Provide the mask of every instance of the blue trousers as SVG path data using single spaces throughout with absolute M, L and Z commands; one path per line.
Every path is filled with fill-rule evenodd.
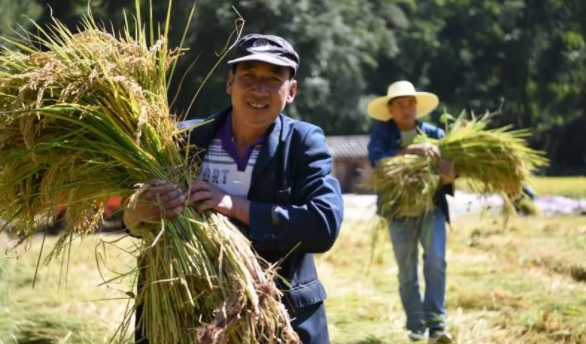
M 446 245 L 446 215 L 438 209 L 420 217 L 396 219 L 390 222 L 389 231 L 399 272 L 398 276 L 401 301 L 406 314 L 407 321 L 406 325 L 407 329 L 413 332 L 422 332 L 427 328 L 443 328 L 445 324 L 445 308 L 446 272 L 447 264 L 445 259 Z M 423 298 L 420 289 L 418 271 L 418 259 L 419 243 L 423 249 L 423 274 L 426 286 Z

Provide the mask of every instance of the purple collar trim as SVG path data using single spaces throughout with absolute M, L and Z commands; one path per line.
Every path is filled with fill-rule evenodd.
M 224 123 L 220 129 L 217 136 L 221 141 L 223 150 L 227 152 L 230 156 L 236 163 L 238 171 L 243 172 L 245 170 L 255 146 L 262 143 L 266 135 L 263 135 L 255 141 L 252 145 L 247 148 L 245 155 L 241 158 L 238 157 L 236 146 L 233 138 L 232 123 L 232 114 L 231 112 L 226 118 Z

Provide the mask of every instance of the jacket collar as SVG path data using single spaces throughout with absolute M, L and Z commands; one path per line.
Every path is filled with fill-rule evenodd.
M 263 170 L 276 155 L 283 129 L 283 116 L 281 113 L 269 127 L 265 135 L 265 139 L 253 170 L 252 177 L 253 183 Z M 194 130 L 190 142 L 200 149 L 206 149 L 216 137 L 218 132 L 222 127 L 229 114 L 232 112 L 232 106 L 225 109 L 208 118 L 211 121 L 200 128 L 205 130 Z M 206 151 L 200 151 L 200 162 L 202 159 Z
M 264 169 L 275 156 L 277 151 L 282 134 L 282 118 L 280 114 L 273 123 L 268 129 L 265 135 L 265 140 L 263 144 L 257 160 L 255 165 L 253 169 L 252 178 L 253 183 Z
M 400 131 L 398 127 L 393 119 L 392 119 L 387 122 L 389 126 L 389 127 L 393 133 L 399 135 L 400 133 Z M 416 119 L 416 128 L 422 131 L 424 122 L 420 121 L 421 120 Z

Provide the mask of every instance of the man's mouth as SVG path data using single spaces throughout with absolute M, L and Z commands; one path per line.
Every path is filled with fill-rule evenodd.
M 268 107 L 268 104 L 263 103 L 251 102 L 247 102 L 249 103 L 247 104 L 256 109 L 263 109 Z

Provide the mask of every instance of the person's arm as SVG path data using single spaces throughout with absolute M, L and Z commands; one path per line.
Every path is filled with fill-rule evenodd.
M 438 174 L 440 178 L 442 185 L 442 189 L 445 193 L 454 196 L 454 188 L 453 184 L 456 178 L 456 172 L 454 164 L 447 160 L 443 159 L 439 161 L 438 170 Z
M 438 159 L 441 155 L 440 148 L 435 145 L 428 143 L 418 143 L 416 144 L 412 144 L 403 149 L 396 153 L 396 155 L 400 155 L 411 154 L 423 156 Z
M 246 225 L 250 225 L 250 218 L 249 213 L 250 205 L 250 201 L 243 197 L 232 195 L 227 193 L 219 187 L 201 180 L 196 180 L 191 184 L 187 201 L 187 206 L 195 205 L 198 212 L 203 212 L 212 209 L 230 218 L 235 219 Z
M 412 144 L 404 148 L 399 147 L 398 144 L 394 144 L 389 138 L 389 130 L 385 123 L 381 122 L 376 122 L 371 132 L 368 148 L 369 159 L 372 167 L 376 167 L 376 165 L 381 159 L 396 156 L 410 154 L 425 156 L 432 158 L 440 158 L 440 151 L 438 147 L 432 144 L 426 143 Z
M 370 134 L 370 140 L 368 146 L 368 154 L 370 163 L 374 168 L 381 159 L 397 155 L 401 150 L 399 147 L 391 148 L 388 139 L 388 129 L 384 122 L 375 122 Z
M 453 183 L 448 184 L 442 185 L 441 190 L 447 195 L 454 196 L 455 189 Z
M 184 209 L 184 199 L 183 191 L 175 185 L 161 180 L 151 179 L 145 183 L 151 186 L 139 195 L 136 204 L 127 206 L 124 210 L 123 217 L 123 222 L 131 235 L 137 237 L 143 237 L 144 224 L 161 222 L 162 217 L 169 218 L 176 218 Z
M 326 147 L 325 138 L 321 129 L 313 127 L 305 135 L 299 147 L 290 147 L 296 154 L 295 168 L 290 192 L 293 200 L 293 204 L 276 204 L 250 201 L 249 220 L 250 218 L 249 237 L 258 250 L 268 249 L 288 251 L 296 247 L 299 251 L 314 253 L 325 252 L 331 248 L 338 235 L 343 217 L 343 202 L 339 182 L 331 175 L 332 159 Z
M 289 251 L 297 247 L 301 251 L 317 253 L 329 250 L 337 237 L 343 216 L 343 202 L 338 181 L 330 175 L 332 160 L 325 144 L 325 138 L 321 129 L 315 128 L 305 135 L 300 147 L 293 148 L 299 153 L 291 194 L 293 200 L 299 200 L 296 204 L 280 205 L 262 202 L 250 201 L 242 197 L 231 195 L 214 185 L 199 180 L 192 184 L 187 204 L 196 205 L 198 213 L 213 209 L 248 226 L 248 236 L 257 250 L 278 250 Z
M 452 162 L 448 160 L 442 159 L 439 164 L 438 169 L 438 174 L 440 177 L 442 183 L 441 190 L 444 194 L 454 196 L 454 184 L 455 180 L 458 176 L 456 171 L 455 166 Z M 439 139 L 444 138 L 445 134 L 444 130 L 437 128 L 435 134 L 434 133 L 435 138 Z

